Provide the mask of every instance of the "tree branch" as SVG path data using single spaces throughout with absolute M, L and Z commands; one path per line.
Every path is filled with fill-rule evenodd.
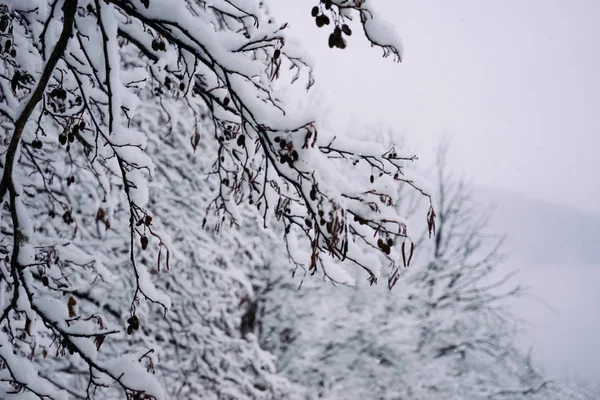
M 15 123 L 15 129 L 10 142 L 7 152 L 4 171 L 0 185 L 0 200 L 1 202 L 8 188 L 12 190 L 12 173 L 18 146 L 25 127 L 29 119 L 35 108 L 42 98 L 44 91 L 59 60 L 62 56 L 65 50 L 69 40 L 72 35 L 75 15 L 77 7 L 77 0 L 65 0 L 63 7 L 64 22 L 62 31 L 58 41 L 49 58 L 37 86 L 21 112 Z

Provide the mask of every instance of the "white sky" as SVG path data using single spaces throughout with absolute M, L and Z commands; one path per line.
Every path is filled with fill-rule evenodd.
M 433 146 L 442 135 L 449 134 L 452 139 L 451 166 L 462 170 L 478 184 L 484 184 L 523 193 L 600 214 L 600 158 L 595 155 L 600 149 L 600 0 L 513 0 L 497 1 L 437 0 L 419 1 L 381 0 L 377 6 L 381 15 L 396 26 L 404 42 L 405 56 L 401 65 L 381 57 L 381 50 L 369 48 L 356 25 L 346 50 L 330 49 L 326 46 L 330 27 L 317 29 L 309 11 L 319 0 L 271 0 L 271 10 L 277 20 L 290 22 L 292 35 L 300 39 L 317 61 L 316 75 L 325 103 L 332 107 L 330 117 L 340 124 L 355 117 L 362 121 L 381 122 L 404 134 L 424 163 L 430 163 L 433 156 Z

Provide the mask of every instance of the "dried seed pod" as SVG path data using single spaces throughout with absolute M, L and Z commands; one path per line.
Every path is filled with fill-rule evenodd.
M 74 318 L 76 315 L 75 310 L 74 308 L 77 303 L 74 297 L 70 296 L 68 300 L 67 305 L 68 310 L 68 314 L 70 318 Z
M 333 33 L 329 35 L 328 41 L 328 45 L 331 49 L 332 48 L 336 45 L 336 39 L 334 34 Z
M 143 250 L 147 250 L 146 249 L 148 245 L 148 237 L 144 235 L 144 236 L 141 237 L 140 242 L 141 240 L 141 245 Z
M 237 141 L 237 145 L 242 147 L 243 146 L 245 145 L 245 135 L 242 134 L 238 136 Z
M 9 20 L 8 16 L 5 15 L 0 18 L 0 31 L 4 33 L 8 26 Z M 316 6 L 315 8 L 317 8 Z
M 314 6 L 311 11 L 311 13 L 312 17 L 316 17 L 319 13 L 319 9 L 318 6 Z
M 106 336 L 107 335 L 99 335 L 95 337 L 94 342 L 96 346 L 97 350 L 100 350 L 101 345 L 104 343 Z
M 195 152 L 200 140 L 200 135 L 197 130 L 196 130 L 192 136 L 191 139 L 191 144 L 194 151 Z
M 327 18 L 326 17 L 322 15 L 318 15 L 315 20 L 317 27 L 323 27 L 325 25 L 325 21 L 323 17 Z

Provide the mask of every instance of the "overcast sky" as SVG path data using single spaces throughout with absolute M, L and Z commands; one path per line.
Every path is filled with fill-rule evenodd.
M 381 59 L 381 50 L 369 47 L 359 31 L 350 38 L 347 50 L 329 49 L 327 43 L 329 28 L 317 29 L 309 11 L 318 0 L 271 1 L 271 10 L 279 21 L 290 21 L 292 35 L 299 38 L 317 61 L 316 75 L 326 103 L 332 107 L 330 116 L 340 123 L 356 115 L 361 121 L 383 122 L 403 134 L 416 149 L 423 163 L 432 162 L 432 145 L 444 134 L 452 137 L 451 163 L 454 168 L 461 169 L 478 184 L 486 184 L 573 206 L 599 215 L 600 178 L 600 158 L 596 154 L 600 148 L 600 0 L 511 0 L 497 1 L 437 0 L 419 1 L 381 0 L 377 10 L 397 27 L 405 47 L 404 61 L 398 65 L 390 59 Z

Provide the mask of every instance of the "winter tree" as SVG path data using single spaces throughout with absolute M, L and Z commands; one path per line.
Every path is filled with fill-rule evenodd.
M 334 292 L 314 282 L 304 282 L 302 289 L 282 277 L 278 268 L 270 268 L 271 278 L 257 287 L 260 321 L 260 339 L 264 347 L 277 356 L 277 367 L 293 381 L 314 389 L 314 398 L 333 399 L 367 398 L 372 399 L 429 399 L 440 398 L 456 400 L 592 399 L 580 390 L 564 383 L 548 381 L 534 363 L 515 346 L 515 334 L 519 327 L 504 299 L 522 294 L 524 289 L 511 285 L 510 275 L 503 272 L 502 237 L 487 233 L 486 224 L 489 213 L 475 203 L 470 188 L 464 181 L 450 176 L 445 163 L 445 151 L 443 147 L 439 154 L 435 177 L 438 220 L 435 240 L 427 240 L 427 231 L 417 240 L 413 267 L 400 270 L 397 286 L 389 294 L 366 289 L 359 278 L 356 287 L 341 286 Z M 419 209 L 419 199 L 408 194 L 397 204 L 407 216 Z
M 279 239 L 295 268 L 337 279 L 346 276 L 340 264 L 361 267 L 375 284 L 385 266 L 390 272 L 389 287 L 396 281 L 402 261 L 413 254 L 406 220 L 394 206 L 400 183 L 429 197 L 428 189 L 404 166 L 415 159 L 395 147 L 356 141 L 317 128 L 313 109 L 290 107 L 289 86 L 308 90 L 313 84 L 310 58 L 285 36 L 287 24 L 273 21 L 262 3 L 249 0 L 0 0 L 0 76 L 1 176 L 0 307 L 0 397 L 55 399 L 69 398 L 237 398 L 284 397 L 302 390 L 274 374 L 274 362 L 253 337 L 253 289 L 244 269 L 262 262 L 260 238 Z M 402 52 L 398 38 L 364 0 L 335 0 L 318 3 L 310 12 L 318 26 L 330 29 L 329 46 L 342 50 L 358 25 L 372 44 L 399 61 Z M 259 231 L 253 224 L 268 228 L 274 218 L 283 238 Z M 435 213 L 431 206 L 426 218 L 433 232 Z

